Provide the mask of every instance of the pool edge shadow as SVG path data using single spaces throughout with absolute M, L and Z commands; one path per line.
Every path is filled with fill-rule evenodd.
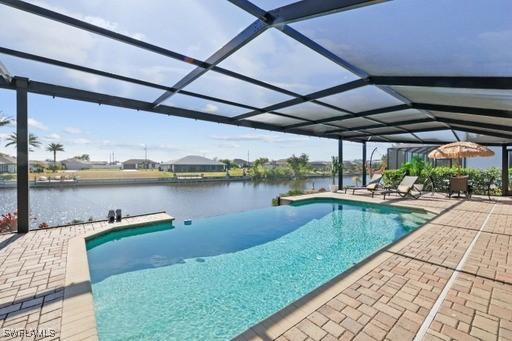
M 94 303 L 92 289 L 86 246 L 86 241 L 104 234 L 124 229 L 138 228 L 148 226 L 157 223 L 172 223 L 173 217 L 165 213 L 159 213 L 133 218 L 128 218 L 121 222 L 106 225 L 102 224 L 98 224 L 98 228 L 76 237 L 70 239 L 67 246 L 64 296 L 62 312 L 61 327 L 61 338 L 67 340 L 99 340 L 95 314 Z
M 420 208 L 435 215 L 430 220 L 410 233 L 398 239 L 376 251 L 353 266 L 320 286 L 261 321 L 250 327 L 232 339 L 237 341 L 256 340 L 275 340 L 287 331 L 358 280 L 371 271 L 377 266 L 393 256 L 393 252 L 397 251 L 433 228 L 432 222 L 463 202 L 459 201 L 446 208 L 439 210 Z M 283 204 L 288 204 L 292 202 L 319 198 L 346 199 L 346 194 L 326 192 L 319 195 L 304 195 L 295 197 Z M 418 210 L 418 206 L 412 206 L 400 201 L 384 201 L 367 197 L 349 201 L 362 202 L 368 202 L 396 207 L 400 207 Z

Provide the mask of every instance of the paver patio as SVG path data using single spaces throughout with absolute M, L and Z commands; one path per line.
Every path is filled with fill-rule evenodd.
M 310 294 L 308 299 L 301 299 L 242 334 L 237 338 L 249 340 L 413 340 L 417 334 L 452 275 L 456 271 L 456 277 L 433 320 L 427 327 L 423 340 L 512 340 L 512 201 L 504 199 L 497 202 L 475 201 L 460 201 L 426 197 L 416 201 L 402 200 L 395 203 L 423 207 L 435 210 L 444 208 L 445 212 L 405 239 L 376 257 L 353 274 L 336 278 L 327 285 Z M 455 270 L 480 229 L 486 221 L 483 231 L 476 240 L 461 270 Z M 338 195 L 352 200 L 354 196 Z
M 0 234 L 0 340 L 57 340 L 61 338 L 64 295 L 65 291 L 66 265 L 68 257 L 68 243 L 74 237 L 110 229 L 114 226 L 148 223 L 170 218 L 167 214 L 160 213 L 142 216 L 125 218 L 122 223 L 110 224 L 103 222 L 97 222 L 30 232 L 26 234 Z M 76 334 L 62 339 L 97 339 L 95 327 L 92 332 L 78 329 Z M 36 331 L 46 333 L 40 336 L 34 335 L 24 337 L 15 333 Z M 83 324 L 88 317 L 84 316 Z
M 467 201 L 427 196 L 419 200 L 401 200 L 391 197 L 387 204 L 422 207 L 441 214 L 423 227 L 377 255 L 352 271 L 338 277 L 239 336 L 238 339 L 320 340 L 413 340 L 455 271 L 456 276 L 432 321 L 427 327 L 424 339 L 439 340 L 463 339 L 512 340 L 512 200 L 499 197 L 496 203 L 478 199 Z M 106 229 L 112 226 L 101 222 L 31 232 L 25 235 L 9 234 L 0 235 L 0 326 L 2 339 L 33 340 L 37 337 L 8 337 L 5 331 L 23 330 L 56 331 L 44 339 L 97 339 L 96 333 L 79 333 L 63 337 L 61 333 L 68 243 L 71 238 Z M 333 196 L 355 200 L 383 202 L 380 198 L 372 199 L 365 195 L 347 195 L 326 193 L 319 196 Z M 454 270 L 478 234 L 478 236 L 461 270 Z M 137 223 L 152 220 L 153 216 L 128 218 L 124 221 Z M 478 232 L 485 223 L 482 233 Z

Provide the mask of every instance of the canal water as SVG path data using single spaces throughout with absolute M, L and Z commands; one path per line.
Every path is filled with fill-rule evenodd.
M 30 192 L 31 222 L 32 229 L 45 222 L 50 226 L 68 224 L 75 220 L 85 221 L 92 218 L 96 220 L 105 218 L 109 209 L 122 209 L 124 215 L 131 215 L 142 214 L 160 211 L 165 211 L 180 220 L 212 216 L 271 206 L 271 199 L 290 190 L 318 189 L 322 187 L 328 190 L 333 179 L 325 177 L 298 181 L 247 182 L 217 182 L 186 184 L 142 185 L 59 188 L 31 188 Z M 16 189 L 0 189 L 0 214 L 16 211 Z M 343 183 L 347 185 L 352 184 L 352 177 L 346 176 Z

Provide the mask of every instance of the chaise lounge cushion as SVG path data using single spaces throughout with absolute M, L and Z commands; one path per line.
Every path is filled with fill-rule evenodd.
M 378 183 L 372 183 L 370 184 L 369 184 L 365 187 L 369 190 L 376 190 L 378 186 Z
M 407 193 L 410 189 L 410 187 L 405 185 L 399 185 L 397 189 L 398 189 L 399 192 L 403 193 Z

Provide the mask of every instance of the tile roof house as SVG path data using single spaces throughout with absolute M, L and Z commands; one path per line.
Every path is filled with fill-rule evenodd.
M 190 155 L 179 159 L 172 161 L 167 162 L 160 165 L 160 169 L 164 171 L 179 172 L 218 172 L 226 170 L 226 165 L 220 162 L 206 158 L 201 156 Z
M 248 167 L 252 166 L 252 162 L 247 161 L 243 159 L 238 158 L 234 158 L 236 159 L 233 159 L 233 163 L 234 163 L 240 167 Z
M 92 167 L 91 163 L 88 161 L 83 160 L 76 158 L 68 158 L 70 159 L 62 160 L 61 163 L 65 168 L 67 170 L 82 170 L 91 169 Z
M 136 169 L 156 169 L 159 167 L 159 163 L 148 159 L 130 159 L 123 162 L 122 163 L 122 168 L 125 169 L 135 170 Z
M 0 153 L 0 173 L 16 173 L 16 167 L 17 161 L 15 157 L 9 156 L 10 155 Z

